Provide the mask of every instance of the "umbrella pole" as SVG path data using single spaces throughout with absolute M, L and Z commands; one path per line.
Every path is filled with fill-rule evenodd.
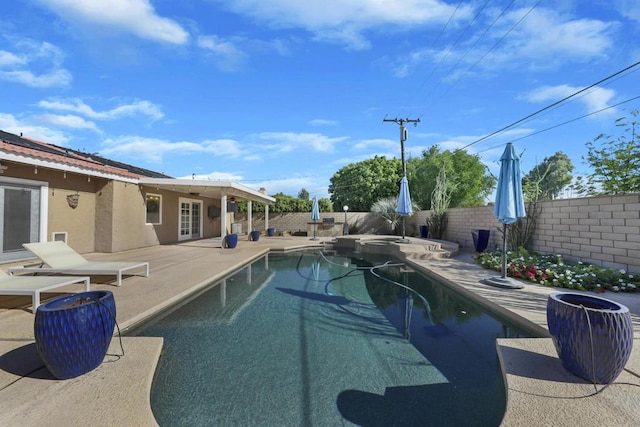
M 402 238 L 404 241 L 405 237 L 405 219 L 406 219 L 403 215 L 402 222 Z
M 502 278 L 506 278 L 506 267 L 507 263 L 506 256 L 506 243 L 507 225 L 505 222 L 503 225 L 503 241 L 502 262 L 502 269 L 501 276 Z

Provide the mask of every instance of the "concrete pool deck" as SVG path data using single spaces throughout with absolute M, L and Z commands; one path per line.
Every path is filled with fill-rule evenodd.
M 155 368 L 162 349 L 162 338 L 123 337 L 124 357 L 113 356 L 121 353 L 119 341 L 115 336 L 105 362 L 94 371 L 73 379 L 61 381 L 53 378 L 40 360 L 35 349 L 30 297 L 0 297 L 0 425 L 123 425 L 150 426 L 157 425 L 150 407 L 149 393 Z M 621 294 L 605 293 L 604 297 L 620 302 L 631 309 L 634 323 L 634 350 L 626 369 L 614 383 L 595 396 L 593 386 L 565 371 L 556 355 L 550 338 L 522 339 L 499 339 L 497 345 L 506 380 L 508 400 L 503 426 L 637 425 L 640 413 L 640 294 Z M 116 299 L 118 325 L 123 331 L 176 303 L 183 298 L 251 262 L 268 252 L 314 246 L 323 247 L 328 238 L 312 241 L 307 237 L 262 237 L 257 243 L 242 239 L 235 249 L 220 249 L 220 239 L 203 240 L 174 245 L 157 246 L 110 254 L 85 254 L 88 259 L 106 261 L 150 261 L 150 278 L 132 276 L 123 280 L 122 287 L 92 281 L 92 289 L 112 290 Z M 546 300 L 549 293 L 562 290 L 526 283 L 524 289 L 510 290 L 483 285 L 480 281 L 496 274 L 474 264 L 469 253 L 447 258 L 430 258 L 425 247 L 434 242 L 410 237 L 411 244 L 389 243 L 395 252 L 406 258 L 407 262 L 416 268 L 425 269 L 457 286 L 464 293 L 481 297 L 484 303 L 506 315 L 531 321 L 539 331 L 546 331 Z M 81 284 L 61 289 L 75 292 L 82 291 Z

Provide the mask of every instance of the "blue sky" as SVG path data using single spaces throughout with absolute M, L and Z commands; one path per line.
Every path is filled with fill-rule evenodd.
M 326 197 L 330 177 L 343 166 L 379 155 L 400 158 L 398 125 L 383 122 L 383 118 L 421 118 L 418 127 L 410 126 L 404 153 L 415 157 L 434 144 L 446 149 L 461 148 L 577 91 L 640 61 L 640 3 L 636 0 L 497 0 L 493 1 L 385 0 L 94 0 L 14 0 L 0 5 L 0 129 L 103 156 L 182 178 L 231 179 L 256 189 L 264 186 L 270 195 L 280 191 L 295 196 L 302 187 L 313 196 Z M 506 142 L 514 141 L 525 173 L 546 157 L 563 150 L 572 160 L 578 172 L 589 172 L 581 158 L 586 152 L 585 144 L 601 133 L 615 132 L 614 120 L 640 104 L 640 66 L 498 135 L 468 147 L 497 175 L 498 160 Z M 599 110 L 603 111 L 562 126 L 558 125 Z

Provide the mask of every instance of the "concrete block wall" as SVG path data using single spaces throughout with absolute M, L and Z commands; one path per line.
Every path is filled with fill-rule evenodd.
M 623 269 L 640 274 L 640 193 L 615 196 L 606 196 L 572 199 L 565 199 L 543 202 L 542 209 L 530 249 L 538 253 L 559 254 L 569 260 L 586 262 L 607 268 Z M 474 252 L 472 232 L 482 229 L 490 230 L 489 249 L 502 248 L 502 226 L 493 215 L 493 205 L 468 208 L 453 208 L 448 210 L 448 224 L 444 240 L 458 243 L 463 251 Z M 269 227 L 275 227 L 278 234 L 284 231 L 306 233 L 311 213 L 288 213 L 286 214 L 270 214 Z M 419 211 L 407 220 L 407 235 L 416 237 L 420 235 L 418 226 L 425 225 L 431 211 Z M 369 213 L 364 212 L 348 212 L 347 219 L 350 224 L 365 222 Z M 254 230 L 264 230 L 264 214 L 253 214 Z M 338 222 L 344 222 L 344 212 L 321 213 L 321 218 L 332 217 Z M 236 222 L 243 222 L 243 232 L 247 230 L 246 215 L 236 214 Z
M 534 237 L 532 250 L 543 253 L 558 253 L 572 260 L 583 260 L 607 268 L 623 269 L 640 273 L 640 194 L 625 195 L 556 200 L 543 203 L 541 216 Z
M 538 253 L 559 254 L 569 260 L 586 262 L 606 268 L 624 269 L 630 271 L 640 273 L 640 193 L 615 196 L 606 196 L 548 201 L 542 203 L 542 209 L 530 249 Z M 490 229 L 489 249 L 502 248 L 502 225 L 493 216 L 493 206 L 468 208 L 456 208 L 448 210 L 448 223 L 445 239 L 459 244 L 461 250 L 474 251 L 471 232 L 480 229 Z M 430 212 L 422 211 L 411 217 L 417 225 L 424 225 Z
M 475 250 L 473 241 L 472 232 L 476 232 L 481 229 L 490 231 L 490 235 L 488 249 L 495 249 L 497 245 L 502 246 L 502 224 L 498 222 L 493 213 L 493 206 L 480 206 L 482 207 L 462 208 L 452 208 L 447 211 L 447 226 L 444 238 L 442 239 L 458 243 L 461 251 L 473 252 Z M 417 226 L 422 225 L 426 225 L 426 219 L 430 216 L 430 211 L 421 211 L 412 217 L 415 221 Z
M 298 212 L 300 213 L 270 213 L 268 226 L 275 229 L 278 235 L 283 232 L 296 233 L 306 233 L 308 229 L 308 223 L 311 222 L 311 213 Z M 323 218 L 334 218 L 336 223 L 344 223 L 345 216 L 343 212 L 321 212 L 320 215 L 319 223 L 323 222 Z M 254 230 L 265 231 L 264 213 L 254 213 L 252 217 Z M 347 212 L 347 221 L 351 224 L 355 223 L 368 215 L 369 213 Z M 246 214 L 235 214 L 235 218 L 234 222 L 238 222 L 242 223 L 242 229 L 245 234 L 248 229 L 247 217 Z

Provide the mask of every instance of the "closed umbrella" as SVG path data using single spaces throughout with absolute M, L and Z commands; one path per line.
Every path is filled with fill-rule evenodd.
M 519 283 L 506 277 L 506 250 L 507 224 L 511 224 L 517 221 L 518 219 L 526 216 L 521 179 L 520 160 L 512 143 L 508 143 L 501 158 L 501 166 L 497 186 L 494 213 L 499 222 L 503 223 L 503 235 L 502 268 L 501 277 L 497 278 L 491 278 L 487 280 L 490 284 L 504 287 L 519 288 L 524 287 Z
M 318 240 L 316 236 L 316 229 L 317 225 L 316 222 L 320 219 L 318 201 L 317 202 L 317 197 L 314 197 L 313 202 L 312 209 L 311 218 L 314 223 L 314 234 L 312 240 Z
M 406 176 L 403 176 L 400 183 L 400 191 L 397 202 L 397 206 L 396 213 L 402 217 L 402 239 L 405 240 L 405 217 L 413 215 L 412 203 L 411 201 L 408 182 Z

